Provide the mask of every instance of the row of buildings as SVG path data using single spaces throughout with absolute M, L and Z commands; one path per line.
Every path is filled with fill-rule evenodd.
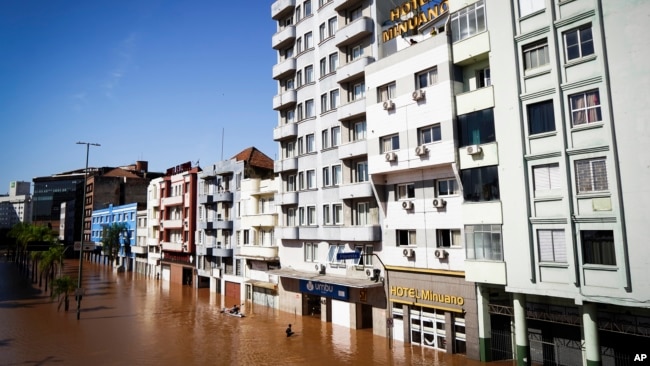
M 271 16 L 278 26 L 270 41 L 278 56 L 271 73 L 279 88 L 271 103 L 279 118 L 272 137 L 279 145 L 275 161 L 253 147 L 203 168 L 185 162 L 146 180 L 146 196 L 127 200 L 123 192 L 107 205 L 94 199 L 98 187 L 91 178 L 86 186 L 84 240 L 100 244 L 104 225 L 122 221 L 129 225 L 118 265 L 122 268 L 221 293 L 227 306 L 244 302 L 263 305 L 355 329 L 371 328 L 375 334 L 480 360 L 516 359 L 519 363 L 610 365 L 631 363 L 650 339 L 650 257 L 644 243 L 650 162 L 644 147 L 650 138 L 641 107 L 647 100 L 642 91 L 648 80 L 640 63 L 649 55 L 643 36 L 650 3 L 589 0 L 472 0 L 381 2 L 370 0 L 277 0 L 271 4 Z M 34 219 L 38 200 L 35 180 Z

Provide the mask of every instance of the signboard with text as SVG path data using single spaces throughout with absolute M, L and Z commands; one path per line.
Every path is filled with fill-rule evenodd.
M 300 290 L 301 292 L 319 296 L 323 296 L 328 297 L 339 300 L 349 300 L 349 290 L 347 287 L 343 286 L 315 281 L 304 280 L 300 280 Z

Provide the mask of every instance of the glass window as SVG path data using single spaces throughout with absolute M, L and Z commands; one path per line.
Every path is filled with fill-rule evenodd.
M 486 166 L 488 167 L 483 167 L 461 170 L 461 180 L 463 188 L 464 198 L 465 200 L 474 202 L 498 200 L 500 197 L 499 192 L 498 171 L 497 166 Z
M 308 0 L 303 3 L 304 12 L 304 16 L 306 17 L 311 15 L 312 13 L 311 4 L 311 0 Z
M 603 191 L 608 191 L 608 186 L 606 160 L 602 158 L 597 158 L 595 159 L 575 160 L 575 169 L 577 188 L 578 193 L 585 193 Z
M 495 141 L 495 137 L 493 109 L 487 109 L 458 116 L 458 121 L 459 141 L 460 147 L 476 144 L 481 144 Z
M 322 77 L 326 75 L 327 73 L 327 63 L 326 58 L 322 58 L 320 61 L 320 76 Z
M 287 178 L 287 191 L 291 192 L 296 191 L 296 175 L 289 175 Z
M 437 125 L 428 126 L 418 129 L 418 145 L 426 144 L 441 140 L 441 133 L 440 124 L 435 124 Z
M 322 142 L 322 149 L 326 149 L 329 148 L 330 140 L 329 135 L 329 131 L 330 130 L 326 129 L 322 131 L 321 144 Z
M 539 253 L 539 262 L 550 262 L 567 263 L 567 257 L 565 239 L 565 231 L 562 229 L 541 229 L 537 230 Z
M 333 166 L 332 167 L 332 184 L 336 186 L 340 185 L 342 182 L 341 165 L 335 165 Z
M 356 165 L 356 182 L 364 182 L 368 181 L 368 164 L 367 160 L 362 162 L 357 162 Z
M 307 184 L 307 189 L 312 189 L 316 188 L 316 179 L 315 170 L 309 170 L 306 172 Z
M 332 264 L 344 264 L 344 260 L 338 260 L 337 258 L 337 254 L 345 252 L 345 245 L 343 244 L 332 244 L 329 246 L 328 255 L 328 262 Z
M 519 14 L 521 18 L 527 15 L 537 11 L 545 8 L 545 0 L 519 0 Z
M 358 122 L 354 123 L 353 132 L 353 136 L 352 141 L 356 141 L 363 140 L 366 138 L 366 121 L 360 121 L 362 122 Z
M 305 118 L 311 118 L 315 116 L 314 103 L 313 99 L 308 99 L 310 100 L 305 101 Z
M 465 235 L 466 255 L 467 259 L 476 259 L 502 261 L 503 259 L 501 236 L 501 225 L 467 225 L 465 228 Z
M 368 202 L 358 202 L 357 204 L 356 217 L 356 225 L 360 226 L 367 225 L 369 221 L 369 213 L 370 207 Z
M 305 84 L 313 83 L 314 81 L 313 65 L 309 65 L 305 67 Z
M 327 37 L 326 32 L 326 27 L 325 23 L 321 23 L 319 27 L 319 41 L 321 42 Z
M 399 135 L 395 134 L 395 135 L 386 136 L 381 138 L 381 153 L 389 152 L 391 151 L 398 150 L 399 148 Z
M 524 69 L 528 70 L 532 69 L 549 64 L 549 56 L 548 43 L 546 39 L 542 40 L 529 45 L 524 46 L 523 50 L 524 60 Z
M 438 197 L 450 196 L 459 194 L 459 190 L 457 182 L 453 177 L 448 179 L 440 179 L 436 181 L 437 193 Z
M 296 215 L 295 208 L 288 208 L 287 211 L 287 217 L 286 215 L 287 221 L 287 226 L 292 227 L 292 226 L 296 226 Z
M 334 35 L 337 30 L 337 18 L 335 17 L 328 19 L 328 32 L 329 32 L 328 36 L 334 36 Z
M 364 52 L 363 48 L 360 46 L 356 46 L 352 48 L 351 57 L 351 61 L 357 60 L 358 59 L 362 57 Z
M 314 243 L 304 243 L 304 258 L 305 262 L 315 262 L 317 259 L 317 252 L 318 244 Z
M 451 24 L 452 42 L 456 42 L 470 37 L 486 30 L 486 21 L 484 0 L 480 0 L 474 4 L 460 10 L 451 16 Z
M 335 72 L 337 67 L 338 67 L 338 53 L 334 53 L 329 55 L 329 61 L 330 65 L 329 68 L 329 72 Z
M 328 111 L 328 102 L 327 93 L 321 95 L 321 113 Z
M 331 224 L 330 215 L 330 206 L 329 204 L 325 204 L 322 206 L 323 218 L 323 224 L 325 225 L 329 225 Z
M 414 245 L 416 245 L 416 231 L 414 230 L 396 230 L 397 246 Z
M 366 83 L 363 82 L 356 84 L 353 85 L 353 93 L 352 100 L 358 100 L 365 97 L 365 84 Z
M 394 98 L 396 95 L 395 96 L 396 90 L 396 85 L 393 81 L 392 83 L 378 87 L 378 98 L 379 102 L 383 102 Z
M 583 263 L 586 264 L 611 265 L 616 265 L 616 261 L 613 231 L 609 230 L 589 230 L 589 231 L 580 231 L 581 236 L 583 255 Z
M 572 124 L 575 126 L 602 121 L 602 117 L 600 104 L 599 91 L 597 90 L 592 90 L 582 93 L 580 93 L 569 96 L 570 103 Z
M 306 146 L 306 153 L 310 153 L 315 151 L 315 139 L 314 134 L 309 134 L 305 136 Z
M 304 35 L 305 46 L 305 50 L 309 50 L 309 49 L 314 47 L 313 41 L 313 37 L 312 32 L 309 32 Z
M 316 225 L 316 210 L 315 206 L 308 206 L 307 209 L 307 225 Z
M 531 135 L 547 132 L 551 132 L 556 130 L 554 116 L 553 100 L 551 100 L 541 102 L 528 105 L 527 110 L 529 133 Z
M 435 67 L 416 74 L 416 89 L 419 89 L 427 87 L 437 83 L 437 68 Z
M 332 210 L 333 220 L 335 225 L 339 225 L 343 224 L 342 209 L 342 204 L 333 204 L 332 206 Z
M 413 198 L 415 197 L 415 187 L 413 183 L 409 183 L 407 184 L 400 184 L 396 185 L 396 200 L 401 200 Z
M 489 67 L 478 70 L 476 73 L 477 84 L 477 88 L 483 88 L 491 85 L 490 67 L 489 69 Z
M 437 247 L 441 247 L 445 248 L 452 247 L 457 247 L 461 246 L 461 233 L 460 229 L 437 229 Z
M 331 185 L 330 174 L 330 168 L 328 167 L 324 167 L 322 170 L 322 175 L 323 187 L 326 187 Z
M 332 127 L 331 132 L 332 143 L 331 144 L 332 147 L 339 146 L 341 141 L 340 130 L 340 126 L 334 126 L 336 127 Z
M 594 53 L 594 48 L 591 25 L 587 25 L 586 27 L 579 28 L 568 31 L 564 33 L 566 61 L 577 59 L 590 55 Z
M 552 190 L 561 188 L 561 178 L 559 166 L 559 163 L 555 163 L 551 164 L 533 166 L 534 188 L 535 192 Z
M 337 89 L 330 91 L 330 109 L 335 109 L 338 107 L 339 103 L 339 90 Z

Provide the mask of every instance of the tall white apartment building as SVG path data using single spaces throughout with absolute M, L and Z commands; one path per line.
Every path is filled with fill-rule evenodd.
M 147 188 L 147 198 L 146 221 L 147 230 L 146 241 L 148 248 L 147 263 L 148 261 L 148 273 L 152 276 L 159 279 L 162 274 L 161 260 L 162 246 L 160 233 L 161 217 L 161 201 L 160 201 L 163 178 L 159 177 L 151 180 Z
M 283 268 L 272 272 L 279 276 L 279 309 L 303 315 L 320 316 L 322 320 L 352 328 L 372 328 L 385 329 L 385 299 L 381 283 L 367 280 L 372 274 L 375 251 L 381 250 L 381 232 L 379 224 L 379 210 L 368 174 L 368 157 L 366 145 L 366 90 L 364 68 L 378 58 L 378 25 L 376 19 L 377 5 L 375 1 L 277 0 L 271 5 L 271 16 L 277 23 L 277 31 L 272 38 L 272 46 L 278 53 L 277 63 L 273 68 L 273 77 L 278 83 L 278 93 L 273 99 L 273 108 L 278 111 L 278 124 L 273 133 L 280 149 L 274 168 L 280 181 L 275 203 L 280 209 L 277 237 Z
M 32 207 L 31 184 L 30 182 L 12 181 L 10 184 L 9 194 L 5 196 L 0 196 L 0 228 L 10 228 L 19 222 L 30 223 L 32 220 Z

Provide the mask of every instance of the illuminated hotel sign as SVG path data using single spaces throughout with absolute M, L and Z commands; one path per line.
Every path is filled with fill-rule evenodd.
M 394 298 L 400 298 L 411 299 L 417 302 L 426 301 L 435 302 L 453 305 L 464 306 L 464 298 L 460 296 L 455 296 L 441 293 L 437 293 L 433 291 L 400 286 L 390 286 L 390 295 Z
M 406 32 L 417 29 L 421 25 L 426 23 L 438 17 L 448 11 L 448 0 L 443 0 L 436 4 L 431 0 L 410 0 L 395 8 L 390 11 L 390 21 L 396 24 L 382 32 L 382 41 L 386 42 Z M 430 4 L 426 10 L 419 11 L 420 8 L 426 4 Z M 408 19 L 404 17 L 411 15 Z

